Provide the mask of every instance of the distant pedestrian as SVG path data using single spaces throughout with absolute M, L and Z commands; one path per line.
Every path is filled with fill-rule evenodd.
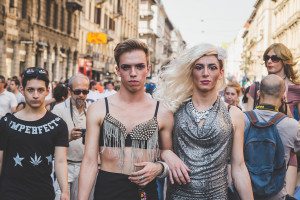
M 52 93 L 52 97 L 51 101 L 48 101 L 49 105 L 49 110 L 52 110 L 56 104 L 58 104 L 66 100 L 69 96 L 69 91 L 67 85 L 63 83 L 59 83 L 59 85 L 58 83 L 54 89 L 53 89 Z
M 100 93 L 97 89 L 97 82 L 93 80 L 91 82 L 90 80 L 89 94 L 88 92 L 87 98 L 86 100 L 88 104 L 90 104 L 97 101 L 101 98 L 103 98 L 103 95 L 101 94 Z
M 239 83 L 237 82 L 228 82 L 230 83 L 226 84 L 224 91 L 224 98 L 225 102 L 229 104 L 237 107 L 241 110 L 243 110 L 242 109 L 239 103 L 239 98 L 241 95 L 241 87 Z
M 261 81 L 259 93 L 259 103 L 253 111 L 246 112 L 245 119 L 245 133 L 244 142 L 245 140 L 244 151 L 245 161 L 251 177 L 254 195 L 256 200 L 272 200 L 289 199 L 286 188 L 285 180 L 288 163 L 290 159 L 290 155 L 291 151 L 300 152 L 300 133 L 297 120 L 288 117 L 279 111 L 279 108 L 281 104 L 281 99 L 284 95 L 285 91 L 285 81 L 277 75 L 272 74 L 267 76 Z
M 6 90 L 5 86 L 6 86 L 5 76 L 0 75 L 0 120 L 5 114 L 10 113 L 12 113 L 16 111 L 16 107 L 18 103 L 16 98 L 14 94 Z
M 299 79 L 297 74 L 296 63 L 291 52 L 284 44 L 280 43 L 274 43 L 268 47 L 265 51 L 263 55 L 263 60 L 267 69 L 268 74 L 274 74 L 280 76 L 284 81 L 286 89 L 283 97 L 281 106 L 279 107 L 279 111 L 289 116 L 299 120 L 300 106 L 300 84 Z M 297 178 L 297 167 L 298 165 L 296 155 L 291 151 L 291 158 L 289 162 L 289 166 L 287 172 L 286 182 L 287 186 L 287 190 L 290 195 L 293 195 L 296 186 Z M 254 109 L 259 101 L 257 93 L 259 91 L 260 83 L 256 82 L 250 86 L 248 98 L 247 109 Z
M 67 152 L 68 166 L 68 186 L 71 192 L 70 195 L 70 200 L 77 200 L 78 184 L 78 178 L 82 160 L 84 152 L 84 144 L 83 140 L 86 128 L 86 109 L 87 111 L 86 102 L 87 95 L 89 92 L 89 78 L 82 74 L 76 74 L 69 79 L 69 84 L 70 97 L 64 101 L 58 104 L 53 108 L 52 112 L 62 118 L 67 123 L 68 129 L 69 147 Z M 56 199 L 59 199 L 60 193 L 59 187 L 56 192 Z
M 24 97 L 20 91 L 20 82 L 17 78 L 13 78 L 12 80 L 11 78 L 9 89 L 10 87 L 10 91 L 14 94 L 16 98 L 18 103 L 23 102 L 25 102 L 25 98 Z
M 105 96 L 103 97 L 107 97 L 113 95 L 117 92 L 115 89 L 114 83 L 110 81 L 106 82 L 104 86 L 105 86 L 105 90 L 103 95 Z

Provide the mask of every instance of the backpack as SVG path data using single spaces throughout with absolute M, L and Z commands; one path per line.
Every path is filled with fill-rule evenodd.
M 250 125 L 249 129 L 245 131 L 244 144 L 244 156 L 246 165 L 251 179 L 254 196 L 256 198 L 267 198 L 271 197 L 275 195 L 282 190 L 284 184 L 286 172 L 286 163 L 284 157 L 284 147 L 278 132 L 276 125 L 283 119 L 287 116 L 279 112 L 275 115 L 267 122 L 260 122 L 257 117 L 254 111 L 244 112 L 250 121 Z

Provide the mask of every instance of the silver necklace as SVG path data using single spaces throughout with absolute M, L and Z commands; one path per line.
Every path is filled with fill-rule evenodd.
M 191 99 L 188 103 L 188 105 L 194 118 L 196 119 L 194 120 L 198 123 L 202 120 L 207 118 L 210 111 L 213 107 L 213 105 L 211 106 L 206 110 L 202 111 L 198 111 L 194 106 L 192 101 Z

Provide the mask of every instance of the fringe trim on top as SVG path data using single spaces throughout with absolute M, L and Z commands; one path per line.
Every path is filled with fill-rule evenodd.
M 131 137 L 132 141 L 132 146 L 131 157 L 132 161 L 131 170 L 135 171 L 134 163 L 142 162 L 146 160 L 147 161 L 154 162 L 158 160 L 160 155 L 158 139 L 158 125 L 155 116 L 153 119 L 154 123 L 150 120 L 147 124 L 143 124 L 139 125 L 130 133 L 128 137 Z M 119 123 L 116 124 L 108 118 L 104 120 L 103 125 L 103 135 L 104 145 L 100 149 L 101 155 L 106 149 L 109 155 L 113 158 L 118 159 L 118 166 L 121 172 L 123 171 L 125 152 L 124 153 L 125 145 L 125 138 L 128 134 L 125 133 L 119 125 Z M 112 147 L 109 149 L 105 148 L 107 147 Z M 146 155 L 145 155 L 144 151 L 146 149 Z M 149 126 L 148 123 L 152 123 Z

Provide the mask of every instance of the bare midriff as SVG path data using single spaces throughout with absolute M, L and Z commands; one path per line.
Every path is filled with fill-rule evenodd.
M 101 162 L 100 169 L 108 172 L 125 174 L 128 175 L 132 174 L 134 171 L 138 171 L 142 168 L 140 167 L 135 167 L 134 164 L 140 162 L 151 162 L 155 161 L 150 159 L 149 152 L 150 150 L 144 149 L 135 149 L 131 147 L 125 147 L 123 151 L 118 147 L 105 147 L 104 151 L 100 153 L 100 158 Z M 133 151 L 137 152 L 141 155 L 138 159 L 134 161 L 133 156 Z M 124 154 L 124 158 L 123 162 L 120 157 L 120 154 Z M 155 150 L 151 150 L 151 151 L 155 152 Z

